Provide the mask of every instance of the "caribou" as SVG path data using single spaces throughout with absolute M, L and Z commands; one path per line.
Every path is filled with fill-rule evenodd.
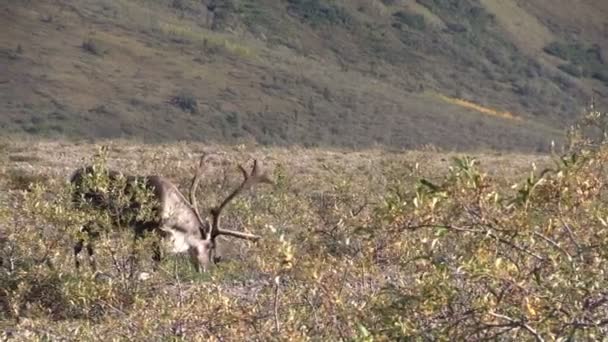
M 88 166 L 77 169 L 71 176 L 69 181 L 72 187 L 72 203 L 78 208 L 85 206 L 96 209 L 106 210 L 112 219 L 113 226 L 130 226 L 134 231 L 135 239 L 141 238 L 148 232 L 156 233 L 163 239 L 168 239 L 174 254 L 187 252 L 196 270 L 206 272 L 211 264 L 218 262 L 216 238 L 222 235 L 252 241 L 261 239 L 258 235 L 223 228 L 221 224 L 221 215 L 226 206 L 239 194 L 259 183 L 273 184 L 269 177 L 260 170 L 257 160 L 253 160 L 253 166 L 249 172 L 239 163 L 238 167 L 243 176 L 242 182 L 217 205 L 209 210 L 207 217 L 202 217 L 198 207 L 197 190 L 210 154 L 203 153 L 190 184 L 189 200 L 180 192 L 176 185 L 168 179 L 159 175 L 141 176 L 124 175 L 117 171 L 105 169 L 100 170 L 94 166 Z M 81 230 L 89 236 L 86 246 L 91 267 L 95 269 L 94 254 L 92 241 L 99 234 L 92 221 L 82 226 Z M 73 247 L 76 269 L 80 266 L 79 255 L 85 246 L 85 239 L 80 239 Z M 103 187 L 89 185 L 91 177 L 100 174 L 106 178 L 111 186 Z M 160 246 L 154 242 L 153 258 L 157 265 L 161 259 Z M 138 195 L 137 189 L 147 190 L 152 200 L 149 204 Z M 146 205 L 152 205 L 151 215 L 147 217 L 138 214 Z M 114 185 L 114 191 L 107 190 Z M 118 200 L 116 196 L 121 196 L 122 200 Z

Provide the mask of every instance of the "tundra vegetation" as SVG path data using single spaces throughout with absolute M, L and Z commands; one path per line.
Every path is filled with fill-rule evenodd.
M 428 151 L 423 153 L 353 152 L 346 154 L 328 151 L 224 146 L 226 161 L 200 180 L 199 198 L 203 206 L 215 205 L 238 181 L 238 172 L 230 160 L 259 159 L 268 167 L 276 186 L 262 187 L 233 200 L 223 226 L 261 235 L 260 241 L 222 240 L 225 259 L 206 273 L 197 273 L 184 256 L 166 257 L 148 279 L 135 278 L 129 267 L 150 271 L 149 257 L 136 264 L 128 262 L 132 252 L 150 256 L 153 238 L 134 240 L 129 229 L 113 229 L 107 212 L 72 210 L 66 170 L 89 162 L 143 172 L 153 170 L 175 181 L 181 189 L 187 188 L 200 147 L 187 145 L 141 147 L 115 141 L 95 156 L 80 160 L 68 159 L 89 154 L 91 145 L 64 145 L 65 155 L 51 142 L 1 145 L 2 154 L 0 212 L 0 324 L 3 337 L 25 340 L 157 339 L 162 340 L 330 340 L 366 341 L 403 340 L 596 340 L 608 333 L 608 254 L 607 149 L 605 145 L 605 114 L 593 109 L 569 133 L 569 149 L 551 156 L 499 155 L 488 153 L 475 157 Z M 101 230 L 96 244 L 97 272 L 84 266 L 77 272 L 72 259 L 72 242 L 81 237 L 79 227 L 93 218 Z M 46 147 L 52 146 L 51 158 L 42 154 L 23 157 Z

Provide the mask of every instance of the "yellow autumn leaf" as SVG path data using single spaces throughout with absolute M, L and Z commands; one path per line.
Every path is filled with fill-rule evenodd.
M 533 306 L 532 306 L 528 297 L 525 297 L 526 308 L 530 316 L 536 316 L 537 314 L 537 313 Z

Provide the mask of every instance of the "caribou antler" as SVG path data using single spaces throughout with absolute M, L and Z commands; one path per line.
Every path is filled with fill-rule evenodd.
M 191 182 L 190 192 L 189 194 L 190 200 L 190 204 L 195 213 L 202 227 L 204 222 L 200 214 L 198 207 L 198 203 L 196 198 L 196 194 L 200 180 L 203 174 L 207 155 L 206 153 L 203 153 L 200 159 L 199 164 L 195 171 L 195 174 Z
M 211 209 L 212 219 L 212 223 L 207 236 L 207 240 L 213 240 L 220 235 L 225 235 L 248 240 L 255 241 L 261 238 L 257 235 L 220 228 L 220 216 L 222 211 L 228 203 L 243 191 L 258 183 L 267 183 L 272 184 L 273 182 L 268 178 L 266 174 L 259 171 L 257 160 L 254 160 L 253 166 L 251 172 L 249 173 L 240 165 L 238 166 L 243 175 L 244 178 L 240 185 L 223 200 L 220 205 Z

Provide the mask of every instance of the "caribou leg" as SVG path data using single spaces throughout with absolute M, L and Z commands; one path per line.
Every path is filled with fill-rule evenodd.
M 153 267 L 153 271 L 157 271 L 160 266 L 162 260 L 162 256 L 161 245 L 159 239 L 163 237 L 159 235 L 159 231 L 157 223 L 139 222 L 136 225 L 132 250 L 130 259 L 132 275 L 135 270 L 134 267 L 137 267 L 136 262 L 139 258 L 134 254 L 136 254 L 135 247 L 136 243 L 141 239 L 145 237 L 145 232 L 151 232 L 155 235 L 151 243 Z
M 80 268 L 80 254 L 82 250 L 85 246 L 84 239 L 80 239 L 74 246 L 73 249 L 75 266 L 78 271 Z M 94 256 L 94 250 L 91 242 L 86 244 L 86 248 L 88 256 L 89 265 L 93 271 L 96 271 L 96 264 Z
M 95 272 L 97 271 L 96 263 L 94 255 L 94 250 L 91 242 L 88 242 L 86 246 L 87 252 L 88 254 L 89 264 L 94 273 Z
M 161 246 L 158 240 L 154 240 L 152 243 L 152 252 L 153 268 L 155 272 L 158 269 L 160 264 L 162 260 Z
M 86 248 L 88 256 L 89 265 L 93 271 L 96 271 L 96 265 L 94 257 L 94 251 L 92 243 L 92 240 L 98 237 L 99 233 L 91 228 L 92 222 L 89 222 L 81 227 L 80 231 L 86 234 L 88 240 L 86 244 Z M 83 248 L 85 248 L 85 239 L 81 238 L 73 247 L 73 249 L 75 264 L 76 269 L 79 270 L 80 266 L 80 258 L 79 256 Z
M 84 244 L 84 239 L 80 239 L 74 246 L 73 249 L 74 257 L 75 267 L 78 271 L 80 268 L 80 264 L 79 255 L 83 248 Z

